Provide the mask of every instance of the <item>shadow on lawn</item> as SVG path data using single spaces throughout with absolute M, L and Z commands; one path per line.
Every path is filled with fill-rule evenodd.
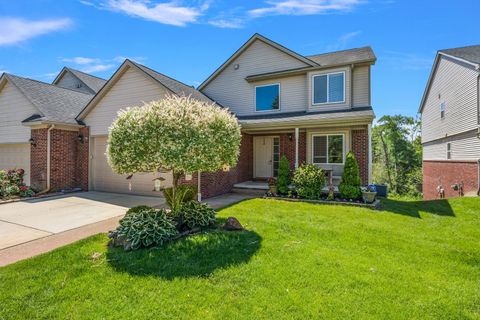
M 139 276 L 157 276 L 170 280 L 176 278 L 201 277 L 208 277 L 216 270 L 248 262 L 261 245 L 261 238 L 257 233 L 250 231 L 227 232 L 223 231 L 213 231 L 185 238 L 161 247 L 127 252 L 120 248 L 109 248 L 107 254 L 107 261 L 117 271 Z
M 455 214 L 448 200 L 444 199 L 439 200 L 419 201 L 404 201 L 389 199 L 382 199 L 382 210 L 387 210 L 394 213 L 417 218 L 421 218 L 420 211 L 422 211 L 434 215 L 455 217 Z

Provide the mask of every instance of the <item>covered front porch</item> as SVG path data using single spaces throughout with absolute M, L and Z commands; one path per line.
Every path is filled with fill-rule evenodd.
M 336 186 L 340 183 L 347 153 L 352 150 L 359 164 L 362 184 L 366 185 L 371 182 L 371 118 L 341 119 L 330 121 L 319 119 L 311 120 L 312 114 L 307 114 L 301 117 L 275 117 L 266 115 L 253 117 L 238 117 L 242 127 L 243 136 L 238 168 L 238 174 L 236 183 L 234 187 L 240 189 L 246 188 L 264 190 L 269 188 L 265 180 L 271 177 L 277 177 L 280 159 L 285 156 L 289 162 L 291 173 L 301 165 L 307 163 L 313 163 L 325 170 L 327 176 L 332 184 Z

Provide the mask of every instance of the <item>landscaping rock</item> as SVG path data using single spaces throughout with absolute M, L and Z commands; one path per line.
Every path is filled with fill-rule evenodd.
M 113 247 L 123 247 L 125 251 L 131 250 L 131 242 L 127 240 L 126 236 L 122 235 L 118 235 L 117 231 L 115 229 L 114 231 L 110 231 L 107 236 L 111 239 L 108 246 Z
M 223 229 L 227 230 L 228 231 L 237 231 L 244 230 L 244 229 L 240 222 L 234 217 L 229 217 L 225 223 L 223 227 Z

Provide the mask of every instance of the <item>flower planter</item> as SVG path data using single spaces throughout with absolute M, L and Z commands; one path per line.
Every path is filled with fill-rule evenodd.
M 276 185 L 269 185 L 269 192 L 273 194 L 277 194 L 278 193 L 278 189 Z
M 374 192 L 364 191 L 362 193 L 362 198 L 365 203 L 373 203 L 375 200 L 377 193 L 378 192 Z

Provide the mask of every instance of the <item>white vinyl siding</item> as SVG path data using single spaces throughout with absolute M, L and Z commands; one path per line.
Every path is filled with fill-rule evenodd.
M 476 160 L 480 159 L 480 140 L 477 136 L 477 130 L 472 130 L 472 131 L 461 134 L 455 136 L 426 143 L 423 146 L 423 160 L 447 160 L 447 143 L 451 143 L 451 160 Z
M 305 67 L 307 64 L 267 44 L 260 40 L 256 40 L 243 53 L 234 60 L 214 79 L 202 90 L 210 97 L 225 106 L 238 115 L 255 114 L 255 86 L 271 83 L 273 81 L 267 81 L 255 83 L 248 83 L 245 78 L 251 75 Z M 282 105 L 281 112 L 288 112 L 305 110 L 307 101 L 306 79 L 305 75 L 282 78 L 273 82 L 281 84 L 281 97 Z M 238 71 L 233 67 L 238 64 Z
M 146 103 L 164 98 L 168 91 L 162 86 L 142 72 L 133 68 L 129 68 L 101 99 L 85 118 L 85 122 L 90 128 L 90 134 L 93 136 L 108 134 L 108 129 L 113 121 L 117 118 L 118 111 L 134 106 L 140 106 Z
M 27 118 L 35 114 L 39 114 L 38 109 L 32 105 L 30 101 L 13 85 L 7 81 L 4 86 L 0 91 L 0 144 L 7 143 L 26 143 L 30 138 L 30 127 L 24 126 L 21 122 Z
M 478 128 L 477 99 L 477 89 L 479 72 L 468 66 L 464 65 L 449 58 L 441 57 L 438 62 L 437 68 L 432 80 L 431 85 L 426 97 L 422 115 L 422 142 L 424 143 L 471 130 Z M 444 119 L 441 118 L 440 105 L 443 101 L 446 106 Z
M 352 106 L 371 106 L 370 97 L 370 66 L 356 66 L 353 70 L 352 74 L 353 76 L 353 101 Z
M 154 185 L 154 179 L 160 176 L 167 180 L 162 182 L 162 186 L 171 187 L 172 183 L 172 175 L 169 173 L 144 173 L 134 174 L 130 181 L 126 179 L 128 175 L 119 175 L 113 172 L 107 161 L 106 155 L 107 137 L 95 137 L 90 144 L 91 150 L 91 186 L 91 190 L 120 193 L 136 194 L 163 197 L 162 192 L 157 192 L 153 191 Z
M 18 169 L 22 169 L 25 171 L 24 180 L 25 184 L 30 185 L 30 156 L 31 152 L 29 143 L 22 144 L 0 144 L 0 170 Z

